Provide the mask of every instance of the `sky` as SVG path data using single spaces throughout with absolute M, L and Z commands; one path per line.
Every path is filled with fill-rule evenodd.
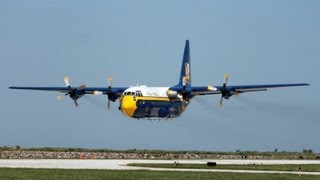
M 241 150 L 258 151 L 300 151 L 307 148 L 320 153 L 320 120 L 318 115 L 320 110 L 318 94 L 320 87 L 318 76 L 320 64 L 320 2 L 315 0 L 303 1 L 298 0 L 242 1 L 182 0 L 92 1 L 66 1 L 40 0 L 20 1 L 0 0 L 0 146 L 105 148 L 112 149 L 143 149 L 229 151 Z M 224 108 L 218 108 L 220 95 L 195 98 L 180 118 L 170 121 L 156 121 L 138 120 L 127 118 L 118 110 L 119 102 L 113 103 L 111 109 L 107 111 L 107 96 L 86 96 L 79 99 L 80 108 L 75 108 L 73 102 L 67 97 L 57 103 L 56 96 L 62 94 L 55 92 L 27 91 L 9 90 L 8 86 L 64 86 L 63 77 L 68 75 L 72 85 L 100 86 L 105 88 L 109 76 L 113 76 L 113 86 L 132 86 L 137 84 L 151 86 L 174 86 L 178 81 L 185 39 L 190 39 L 193 86 L 222 85 L 224 73 L 230 74 L 229 85 L 279 83 L 310 83 L 310 86 L 272 89 L 266 92 L 249 93 L 234 97 L 224 103 Z

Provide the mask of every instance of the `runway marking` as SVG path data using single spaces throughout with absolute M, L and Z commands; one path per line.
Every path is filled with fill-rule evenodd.
M 57 169 L 95 169 L 118 170 L 140 170 L 163 171 L 170 171 L 193 172 L 217 172 L 240 173 L 259 173 L 282 174 L 289 174 L 312 175 L 320 175 L 320 172 L 310 172 L 288 171 L 274 171 L 252 170 L 234 170 L 212 169 L 189 169 L 167 168 L 157 168 L 139 167 L 127 166 L 128 164 L 133 163 L 172 163 L 177 162 L 180 164 L 203 164 L 209 161 L 211 162 L 215 162 L 218 164 L 320 164 L 320 160 L 211 160 L 147 160 L 133 160 L 129 159 L 113 160 L 78 160 L 73 159 L 69 160 L 65 159 L 17 159 L 12 160 L 2 159 L 0 161 L 0 168 L 34 168 Z

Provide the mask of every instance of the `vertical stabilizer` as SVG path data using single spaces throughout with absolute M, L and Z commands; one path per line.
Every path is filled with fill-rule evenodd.
M 190 57 L 190 53 L 189 40 L 186 40 L 186 44 L 185 45 L 183 57 L 181 69 L 179 81 L 179 84 L 177 85 L 184 86 L 191 86 L 191 68 Z

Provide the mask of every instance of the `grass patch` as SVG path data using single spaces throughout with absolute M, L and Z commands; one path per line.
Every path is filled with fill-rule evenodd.
M 167 168 L 198 169 L 222 169 L 243 170 L 260 170 L 281 171 L 299 171 L 299 169 L 304 172 L 320 172 L 320 164 L 306 164 L 298 165 L 294 164 L 282 165 L 263 165 L 259 164 L 253 165 L 254 164 L 246 165 L 224 165 L 208 166 L 205 164 L 155 164 L 149 163 L 145 164 L 133 163 L 128 165 L 130 166 L 147 167 L 160 168 Z
M 0 179 L 12 179 L 17 180 L 21 179 L 46 180 L 48 179 L 53 180 L 61 180 L 66 179 L 71 180 L 75 179 L 76 180 L 113 179 L 125 180 L 134 179 L 142 179 L 146 180 L 150 179 L 154 180 L 173 179 L 181 180 L 192 179 L 205 179 L 240 180 L 257 180 L 255 179 L 264 180 L 274 179 L 289 180 L 314 180 L 319 179 L 319 176 L 312 176 L 302 175 L 302 176 L 286 174 L 246 174 L 230 173 L 200 172 L 171 172 L 149 171 L 139 170 L 135 171 L 111 170 L 75 170 L 53 169 L 32 169 L 10 168 L 0 168 Z

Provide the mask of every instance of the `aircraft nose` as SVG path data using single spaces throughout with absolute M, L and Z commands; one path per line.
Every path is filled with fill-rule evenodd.
M 121 101 L 121 109 L 123 114 L 129 117 L 132 117 L 133 116 L 136 109 L 137 109 L 136 102 L 135 100 L 134 102 L 133 96 L 124 96 Z

